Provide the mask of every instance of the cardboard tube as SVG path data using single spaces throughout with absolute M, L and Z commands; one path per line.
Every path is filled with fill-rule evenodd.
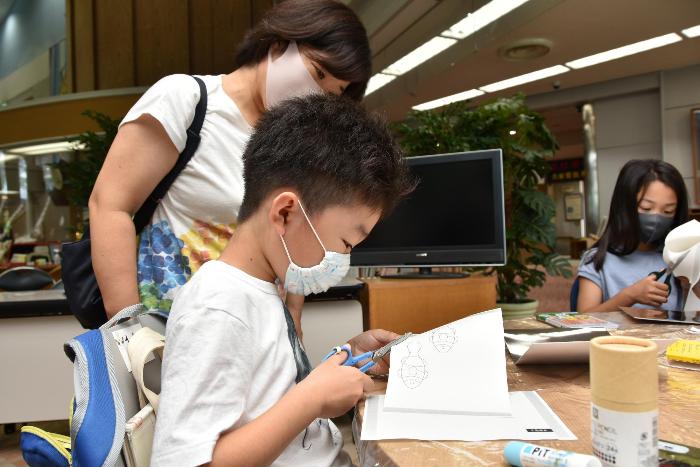
M 622 336 L 605 336 L 591 340 L 590 357 L 592 450 L 605 467 L 648 465 L 658 465 L 658 393 L 657 344 L 651 340 Z
M 627 412 L 642 412 L 656 409 L 658 404 L 658 381 L 657 358 L 658 348 L 656 343 L 650 340 L 623 336 L 606 336 L 596 338 L 591 341 L 590 358 L 590 372 L 592 401 L 597 405 L 612 410 Z

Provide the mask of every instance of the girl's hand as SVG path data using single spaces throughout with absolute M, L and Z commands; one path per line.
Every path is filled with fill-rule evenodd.
M 665 284 L 656 280 L 656 278 L 652 275 L 650 275 L 625 289 L 627 293 L 634 302 L 655 307 L 657 308 L 668 301 L 669 287 Z

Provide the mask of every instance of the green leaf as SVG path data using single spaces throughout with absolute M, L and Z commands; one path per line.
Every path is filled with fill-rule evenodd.
M 499 301 L 515 301 L 525 299 L 531 288 L 542 286 L 546 278 L 545 273 L 569 277 L 572 272 L 568 261 L 555 253 L 556 232 L 553 222 L 555 207 L 553 201 L 538 189 L 539 182 L 545 179 L 550 170 L 548 161 L 559 146 L 541 116 L 525 106 L 525 95 L 519 94 L 509 98 L 501 98 L 473 108 L 468 102 L 457 102 L 443 108 L 409 113 L 406 120 L 393 126 L 407 156 L 485 149 L 501 148 L 504 156 L 504 189 L 506 209 L 506 231 L 507 261 L 506 266 L 486 269 L 488 273 L 496 272 Z M 537 265 L 545 270 L 533 268 Z M 509 133 L 515 129 L 515 136 Z
M 68 141 L 80 144 L 84 148 L 75 152 L 71 161 L 61 161 L 56 164 L 62 174 L 67 198 L 70 205 L 79 208 L 86 207 L 97 177 L 110 147 L 117 133 L 120 120 L 114 119 L 107 115 L 87 109 L 81 114 L 96 122 L 100 129 L 100 132 L 87 131 Z

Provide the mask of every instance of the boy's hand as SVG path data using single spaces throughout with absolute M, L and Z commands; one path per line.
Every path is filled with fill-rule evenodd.
M 373 385 L 371 379 L 357 368 L 352 366 L 342 366 L 348 356 L 343 352 L 331 357 L 316 368 L 298 386 L 303 386 L 309 390 L 310 403 L 318 403 L 318 418 L 333 418 L 344 414 L 354 406 L 363 395 L 365 389 L 370 390 Z
M 398 334 L 381 329 L 374 329 L 365 332 L 349 340 L 352 349 L 353 355 L 358 355 L 367 352 L 377 350 L 390 342 L 400 337 Z M 387 374 L 389 370 L 389 353 L 368 370 L 368 373 L 378 375 Z

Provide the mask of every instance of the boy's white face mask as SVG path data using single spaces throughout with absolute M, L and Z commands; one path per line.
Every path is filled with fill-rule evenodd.
M 350 265 L 350 254 L 337 253 L 326 249 L 308 217 L 300 201 L 299 205 L 304 216 L 325 253 L 323 258 L 319 264 L 311 267 L 302 267 L 296 264 L 292 260 L 285 241 L 281 235 L 280 237 L 289 261 L 289 265 L 285 276 L 284 287 L 289 293 L 306 296 L 312 293 L 319 293 L 324 292 L 341 281 L 348 272 Z
M 268 109 L 286 99 L 303 96 L 313 93 L 319 93 L 323 92 L 322 88 L 316 82 L 307 69 L 299 52 L 296 42 L 290 41 L 284 53 L 274 61 L 269 51 L 268 56 L 266 79 L 266 108 Z

